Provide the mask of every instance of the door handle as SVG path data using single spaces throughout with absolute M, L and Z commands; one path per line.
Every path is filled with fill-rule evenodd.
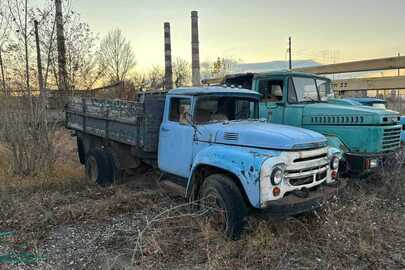
M 161 129 L 162 132 L 167 132 L 171 130 L 163 127 Z

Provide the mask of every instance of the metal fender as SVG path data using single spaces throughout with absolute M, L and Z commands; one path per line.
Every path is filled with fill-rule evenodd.
M 328 139 L 329 150 L 329 154 L 337 153 L 340 152 L 340 157 L 343 158 L 343 154 L 349 151 L 349 150 L 347 147 L 338 137 L 330 135 L 326 135 L 327 141 Z
M 328 149 L 328 155 L 329 157 L 336 156 L 340 158 L 341 160 L 343 157 L 343 151 L 342 153 L 341 149 L 331 146 L 329 146 Z
M 193 185 L 193 176 L 198 168 L 201 166 L 206 165 L 218 168 L 226 171 L 234 175 L 238 178 L 251 205 L 254 207 L 260 206 L 260 171 L 262 163 L 270 156 L 261 155 L 245 148 L 225 146 L 221 145 L 214 145 L 199 152 L 196 156 L 193 163 L 192 172 L 188 180 L 186 195 L 187 197 L 190 195 Z

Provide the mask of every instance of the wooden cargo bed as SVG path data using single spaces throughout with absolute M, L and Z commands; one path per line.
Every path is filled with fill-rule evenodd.
M 72 97 L 67 104 L 65 109 L 66 113 L 66 128 L 79 132 L 103 138 L 136 147 L 144 152 L 157 152 L 160 125 L 163 117 L 165 95 L 151 95 L 145 94 L 137 102 L 91 98 Z

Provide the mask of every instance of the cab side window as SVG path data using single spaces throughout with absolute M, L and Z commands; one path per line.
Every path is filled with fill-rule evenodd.
M 188 123 L 187 118 L 189 113 L 190 115 L 191 111 L 191 102 L 189 98 L 171 98 L 169 120 L 173 122 L 177 122 L 182 124 L 186 124 Z
M 260 94 L 262 94 L 262 101 L 267 102 L 277 102 L 282 101 L 283 97 L 283 81 L 281 80 L 260 80 L 259 83 L 258 89 Z

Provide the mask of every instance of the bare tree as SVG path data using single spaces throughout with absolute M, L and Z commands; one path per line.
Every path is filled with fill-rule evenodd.
M 165 73 L 163 68 L 159 66 L 154 66 L 147 74 L 147 78 L 149 82 L 149 90 L 159 90 L 164 88 Z
M 135 56 L 129 41 L 125 38 L 121 30 L 116 29 L 109 32 L 106 37 L 102 40 L 100 45 L 99 60 L 101 70 L 103 70 L 105 76 L 110 82 L 114 82 L 123 80 L 127 79 L 129 73 L 135 66 Z
M 72 0 L 63 1 L 63 16 L 64 28 L 65 50 L 65 67 L 67 75 L 68 85 L 70 89 L 91 89 L 101 76 L 100 71 L 97 66 L 97 49 L 96 44 L 98 37 L 91 30 L 89 25 L 85 23 L 79 13 L 75 12 L 72 7 Z M 57 41 L 55 16 L 51 16 L 55 13 L 55 5 L 49 5 L 42 9 L 37 9 L 33 12 L 32 17 L 41 21 L 40 36 L 42 50 L 42 54 L 44 58 L 44 82 L 45 88 L 59 87 L 60 82 L 59 77 L 58 48 Z
M 4 6 L 0 6 L 0 69 L 2 82 L 2 86 L 4 94 L 7 95 L 8 93 L 6 85 L 5 72 L 3 57 L 2 53 L 9 36 L 9 25 L 10 19 L 9 14 L 7 10 Z
M 186 86 L 191 84 L 191 67 L 190 63 L 183 59 L 179 57 L 175 59 L 174 68 L 174 82 L 176 87 Z
M 98 41 L 98 37 L 94 35 L 87 23 L 83 22 L 80 16 L 72 10 L 69 14 L 65 15 L 66 19 L 65 28 L 66 46 L 67 64 L 67 70 L 70 84 L 72 88 L 81 89 L 88 89 L 94 86 L 94 85 L 101 77 L 101 73 L 97 66 L 97 59 L 96 42 Z
M 31 97 L 30 79 L 29 52 L 29 38 L 32 33 L 29 33 L 28 24 L 28 0 L 21 1 L 19 0 L 8 0 L 8 6 L 10 15 L 13 23 L 12 25 L 15 29 L 17 40 L 23 45 L 24 49 L 25 76 L 26 89 Z
M 205 62 L 201 63 L 202 75 L 203 78 L 219 78 L 224 76 L 230 73 L 232 73 L 236 65 L 242 61 L 243 60 L 236 60 L 227 58 L 223 58 L 219 57 L 213 62 Z
M 134 75 L 132 80 L 134 85 L 134 88 L 136 92 L 140 92 L 149 90 L 149 83 L 147 75 L 143 73 L 136 72 Z

